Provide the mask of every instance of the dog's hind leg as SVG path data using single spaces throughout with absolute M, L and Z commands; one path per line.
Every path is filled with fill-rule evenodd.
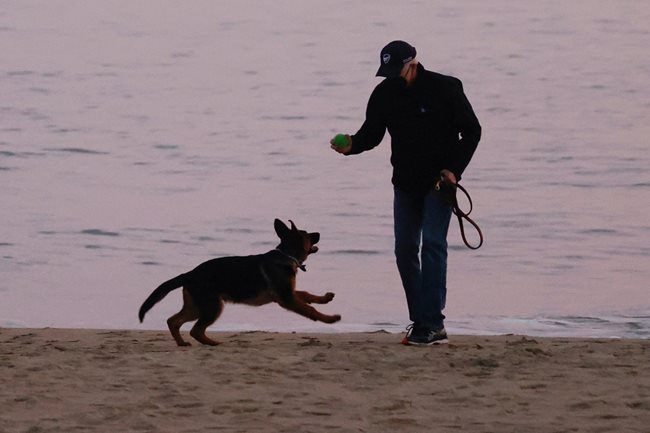
M 300 291 L 296 290 L 294 293 L 298 298 L 307 303 L 311 303 L 324 304 L 328 303 L 335 297 L 334 293 L 329 292 L 322 296 L 312 294 L 308 292 L 304 291 Z
M 190 332 L 191 336 L 202 344 L 214 346 L 218 345 L 220 343 L 209 338 L 205 335 L 206 330 L 211 324 L 215 322 L 223 310 L 223 301 L 220 297 L 219 299 L 206 302 L 202 304 L 199 318 Z
M 184 341 L 180 333 L 180 328 L 184 323 L 195 320 L 199 318 L 199 311 L 194 304 L 191 296 L 186 289 L 183 289 L 183 306 L 180 312 L 170 317 L 167 321 L 168 327 L 172 335 L 178 346 L 190 346 L 191 343 Z

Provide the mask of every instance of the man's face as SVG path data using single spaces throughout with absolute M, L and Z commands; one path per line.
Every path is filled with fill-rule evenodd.
M 406 81 L 407 85 L 407 86 L 411 85 L 415 78 L 416 74 L 417 63 L 411 62 L 409 62 L 403 67 L 400 73 L 400 77 L 401 77 Z

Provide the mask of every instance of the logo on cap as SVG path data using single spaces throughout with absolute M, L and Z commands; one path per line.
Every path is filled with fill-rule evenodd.
M 383 53 L 382 59 L 384 63 L 384 64 L 388 64 L 390 62 L 391 56 L 389 53 L 385 53 L 384 55 Z

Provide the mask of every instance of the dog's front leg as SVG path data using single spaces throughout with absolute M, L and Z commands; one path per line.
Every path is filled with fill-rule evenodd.
M 340 315 L 326 315 L 318 311 L 297 297 L 296 297 L 288 301 L 280 301 L 279 304 L 284 308 L 297 313 L 312 320 L 327 323 L 335 323 L 342 319 Z
M 322 296 L 315 295 L 305 291 L 300 291 L 296 290 L 294 292 L 297 297 L 303 301 L 307 303 L 311 303 L 324 304 L 328 303 L 335 297 L 334 293 L 329 292 Z

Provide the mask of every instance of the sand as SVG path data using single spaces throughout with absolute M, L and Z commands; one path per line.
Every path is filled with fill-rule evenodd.
M 213 333 L 209 335 L 224 343 L 216 347 L 195 346 L 179 349 L 167 332 L 143 331 L 44 329 L 0 329 L 0 432 L 16 432 L 384 432 L 650 432 L 650 340 L 610 340 L 524 337 L 519 335 L 499 336 L 451 336 L 450 345 L 422 348 L 400 346 L 400 335 L 385 333 L 317 334 L 281 333 Z

